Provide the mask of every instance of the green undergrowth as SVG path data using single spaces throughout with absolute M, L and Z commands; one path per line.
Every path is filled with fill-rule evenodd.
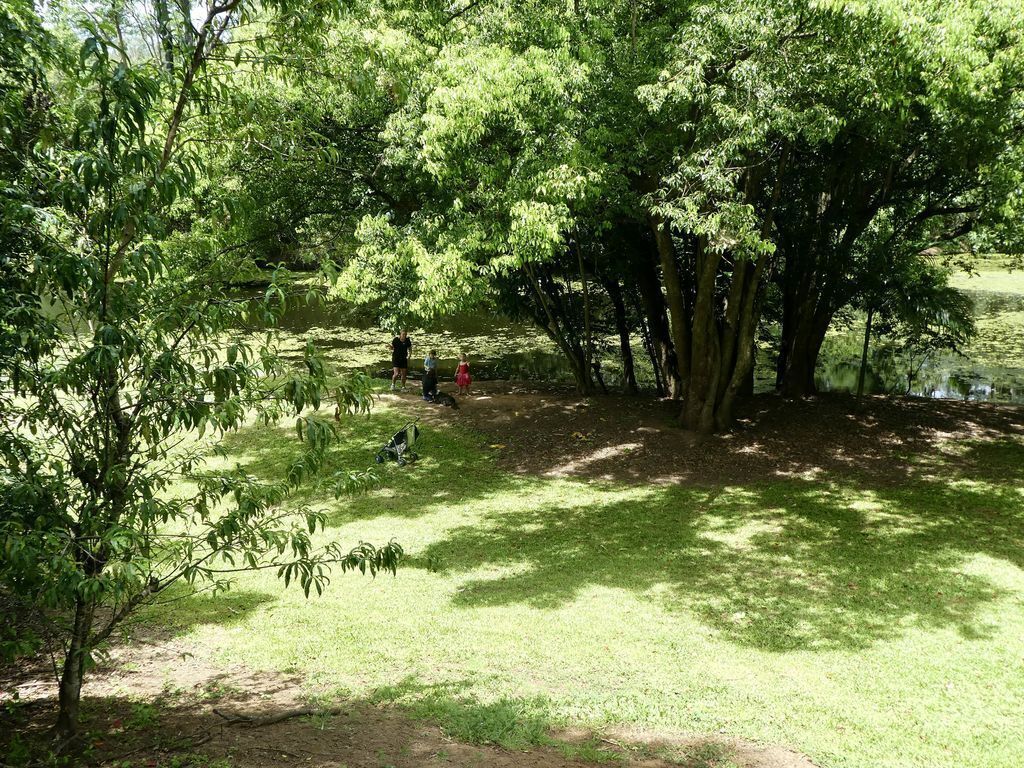
M 714 740 L 694 746 L 694 738 L 710 736 L 781 745 L 808 755 L 819 766 L 956 766 L 995 768 L 1015 764 L 1024 745 L 1024 447 L 1008 438 L 961 444 L 940 455 L 908 456 L 906 483 L 884 483 L 854 470 L 813 479 L 776 478 L 710 487 L 633 485 L 510 474 L 499 467 L 497 448 L 455 423 L 425 426 L 415 466 L 387 466 L 379 489 L 337 501 L 326 487 L 307 489 L 300 500 L 328 512 L 327 538 L 347 542 L 399 540 L 409 555 L 396 577 L 337 576 L 323 597 L 308 600 L 267 573 L 245 575 L 228 594 L 199 596 L 167 604 L 153 618 L 220 662 L 300 676 L 309 691 L 394 705 L 442 726 L 454 739 L 512 747 L 547 743 L 562 728 L 596 732 L 617 726 L 657 735 L 683 765 L 729 766 L 730 758 Z M 348 420 L 328 470 L 367 467 L 375 451 L 407 418 L 399 409 L 382 407 L 369 417 Z M 229 460 L 268 477 L 278 474 L 297 448 L 285 431 L 253 428 L 230 438 Z M 571 747 L 589 759 L 617 759 L 598 740 Z

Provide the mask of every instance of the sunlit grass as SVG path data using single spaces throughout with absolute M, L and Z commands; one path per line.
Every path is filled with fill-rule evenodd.
M 1024 449 L 1015 443 L 964 445 L 960 456 L 922 458 L 920 476 L 900 488 L 874 484 L 856 476 L 719 488 L 642 487 L 514 476 L 499 469 L 484 441 L 453 426 L 426 429 L 418 465 L 389 468 L 384 487 L 361 497 L 336 500 L 325 489 L 308 491 L 302 500 L 329 510 L 329 536 L 345 542 L 400 540 L 410 556 L 396 578 L 338 577 L 323 598 L 307 600 L 266 573 L 245 577 L 231 595 L 187 601 L 160 618 L 223 661 L 300 674 L 310 691 L 401 703 L 421 716 L 444 723 L 459 738 L 512 744 L 536 741 L 549 725 L 625 725 L 671 733 L 728 735 L 795 748 L 823 766 L 1009 766 L 1024 750 L 1020 716 L 1024 691 L 1024 498 L 1021 494 Z M 404 417 L 384 408 L 371 417 L 347 421 L 347 438 L 334 457 L 335 467 L 361 468 Z M 230 440 L 231 457 L 256 473 L 278 473 L 296 447 L 281 431 L 251 429 Z M 971 458 L 985 462 L 988 479 L 962 476 L 956 465 Z

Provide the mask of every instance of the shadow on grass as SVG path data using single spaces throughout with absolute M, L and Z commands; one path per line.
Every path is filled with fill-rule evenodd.
M 420 465 L 400 469 L 392 466 L 383 493 L 333 503 L 332 526 L 380 515 L 415 517 L 438 513 L 450 501 L 483 509 L 478 516 L 411 556 L 406 565 L 459 574 L 494 565 L 516 568 L 509 576 L 471 579 L 458 591 L 453 604 L 463 608 L 523 604 L 544 608 L 561 607 L 592 587 L 628 590 L 666 610 L 690 612 L 734 643 L 772 651 L 861 648 L 914 627 L 954 629 L 966 638 L 988 638 L 993 630 L 980 613 L 1007 592 L 995 580 L 964 565 L 978 554 L 1024 568 L 1024 447 L 1016 442 L 979 442 L 957 445 L 951 455 L 932 453 L 914 456 L 906 483 L 897 484 L 844 474 L 833 480 L 788 478 L 718 487 L 640 486 L 521 477 L 496 470 L 477 440 L 447 430 L 431 429 Z M 241 434 L 232 449 L 240 462 L 256 474 L 278 472 L 296 447 L 275 434 Z M 331 468 L 350 467 L 377 449 L 373 434 L 387 435 L 402 414 L 384 412 L 353 424 L 331 459 Z M 535 501 L 544 490 L 553 501 Z
M 778 751 L 716 736 L 631 743 L 604 739 L 593 731 L 567 731 L 542 698 L 482 702 L 462 694 L 459 684 L 422 685 L 411 679 L 366 698 L 301 697 L 301 681 L 283 683 L 271 675 L 244 680 L 221 676 L 200 683 L 201 696 L 193 692 L 167 692 L 151 697 L 114 695 L 82 697 L 82 751 L 74 756 L 73 764 L 116 765 L 121 768 L 224 767 L 256 765 L 293 766 L 388 765 L 415 768 L 435 765 L 566 768 L 588 764 L 626 764 L 639 757 L 647 768 L 668 767 L 659 757 L 671 758 L 671 764 L 697 768 L 731 768 L 740 754 L 748 768 L 798 768 L 811 763 L 791 753 L 792 761 L 783 763 L 770 759 Z M 53 757 L 50 729 L 56 717 L 56 701 L 44 699 L 10 705 L 0 711 L 0 758 L 7 767 L 66 764 Z M 310 714 L 256 727 L 226 727 L 224 717 L 272 718 L 295 707 L 298 696 Z M 284 694 L 284 700 L 266 701 L 274 693 Z
M 471 526 L 460 527 L 419 554 L 415 563 L 463 573 L 488 565 L 516 566 L 515 574 L 468 581 L 456 595 L 456 606 L 471 607 L 524 603 L 543 608 L 561 607 L 592 586 L 629 590 L 668 609 L 690 611 L 731 641 L 771 651 L 862 647 L 898 635 L 909 627 L 954 628 L 965 638 L 986 638 L 994 629 L 978 616 L 980 609 L 1006 593 L 995 582 L 964 567 L 965 560 L 980 554 L 1024 568 L 1024 501 L 1018 481 L 1024 449 L 986 446 L 967 451 L 970 460 L 1007 462 L 1004 484 L 919 477 L 905 487 L 868 488 L 795 479 L 712 491 L 679 487 L 648 489 L 639 499 L 582 505 L 570 502 L 540 507 L 504 507 Z
M 758 395 L 738 403 L 735 429 L 704 438 L 679 430 L 679 402 L 620 396 L 583 398 L 568 391 L 531 392 L 495 386 L 489 395 L 468 403 L 459 420 L 485 433 L 488 442 L 504 444 L 502 465 L 509 470 L 533 477 L 555 475 L 636 485 L 684 483 L 705 486 L 758 482 L 781 476 L 809 476 L 859 480 L 868 476 L 875 482 L 904 483 L 914 474 L 919 457 L 941 452 L 953 441 L 1024 440 L 1024 408 L 913 398 L 868 397 L 859 402 L 852 396 L 832 394 L 790 401 L 773 394 Z M 983 464 L 973 468 L 984 474 L 988 468 Z
M 217 593 L 210 591 L 193 592 L 185 585 L 170 588 L 154 603 L 146 606 L 133 624 L 141 622 L 157 622 L 162 629 L 170 631 L 174 635 L 181 635 L 203 625 L 233 626 L 243 623 L 260 607 L 277 600 L 275 595 L 249 589 L 234 588 Z

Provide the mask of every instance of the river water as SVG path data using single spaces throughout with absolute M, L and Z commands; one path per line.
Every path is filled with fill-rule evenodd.
M 941 353 L 923 360 L 907 360 L 888 339 L 873 339 L 865 385 L 870 393 L 910 394 L 925 397 L 1024 403 L 1024 274 L 991 271 L 972 277 L 958 275 L 954 283 L 973 299 L 978 335 L 962 353 Z M 460 352 L 468 353 L 474 377 L 562 382 L 573 381 L 566 362 L 543 332 L 535 327 L 487 314 L 456 316 L 425 327 L 409 329 L 414 343 L 412 364 L 415 370 L 428 350 L 438 351 L 442 380 L 453 375 Z M 337 369 L 376 373 L 390 367 L 389 333 L 333 304 L 314 307 L 297 307 L 289 311 L 280 327 L 285 350 L 298 350 L 310 338 Z M 856 386 L 863 336 L 863 320 L 854 318 L 846 327 L 835 327 L 826 339 L 815 378 L 821 391 L 852 391 Z M 621 383 L 616 337 L 598 339 L 603 378 L 610 389 Z M 774 387 L 774 358 L 766 348 L 759 356 L 755 373 L 755 390 L 768 391 Z M 638 339 L 633 346 L 640 385 L 653 387 L 653 369 Z
M 866 377 L 866 388 L 872 393 L 897 393 L 936 398 L 1024 403 L 1024 294 L 966 290 L 974 303 L 977 335 L 961 353 L 944 352 L 920 361 L 900 354 L 893 344 L 884 339 L 875 340 Z M 863 334 L 863 320 L 852 328 L 830 334 L 823 348 L 816 375 L 820 390 L 852 391 L 856 388 Z

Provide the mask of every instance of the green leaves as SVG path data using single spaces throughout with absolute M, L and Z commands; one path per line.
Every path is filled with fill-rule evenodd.
M 297 284 L 286 269 L 260 270 L 234 225 L 246 207 L 215 190 L 209 172 L 227 125 L 238 124 L 233 80 L 217 58 L 241 17 L 312 42 L 337 4 L 312 17 L 307 5 L 289 2 L 221 4 L 195 36 L 194 66 L 170 72 L 159 63 L 125 55 L 118 33 L 133 34 L 131 27 L 114 29 L 98 11 L 76 25 L 71 55 L 64 56 L 27 3 L 10 15 L 10 0 L 0 4 L 0 131 L 19 140 L 0 159 L 0 379 L 13 385 L 0 388 L 0 597 L 12 596 L 20 613 L 55 621 L 57 635 L 72 631 L 71 616 L 97 617 L 95 626 L 75 624 L 83 659 L 135 610 L 175 583 L 222 588 L 233 572 L 259 568 L 281 569 L 286 581 L 297 580 L 307 594 L 328 584 L 330 569 L 395 572 L 402 548 L 361 544 L 349 551 L 324 538 L 325 515 L 294 504 L 295 490 L 322 472 L 338 428 L 327 410 L 336 405 L 336 417 L 368 411 L 373 393 L 367 378 L 336 379 L 310 343 L 297 361 L 280 357 L 272 329 L 287 307 L 320 292 Z M 255 423 L 270 425 L 294 417 L 303 449 L 282 478 L 262 479 L 212 459 L 225 433 Z M 0 635 L 0 652 L 25 650 L 27 637 Z M 255 276 L 270 281 L 256 296 L 236 286 Z M 24 41 L 50 46 L 52 57 L 36 56 Z M 327 147 L 324 161 L 342 162 L 344 153 Z M 25 34 L 15 48 L 6 33 L 15 26 Z M 25 71 L 33 73 L 18 92 L 8 89 Z

